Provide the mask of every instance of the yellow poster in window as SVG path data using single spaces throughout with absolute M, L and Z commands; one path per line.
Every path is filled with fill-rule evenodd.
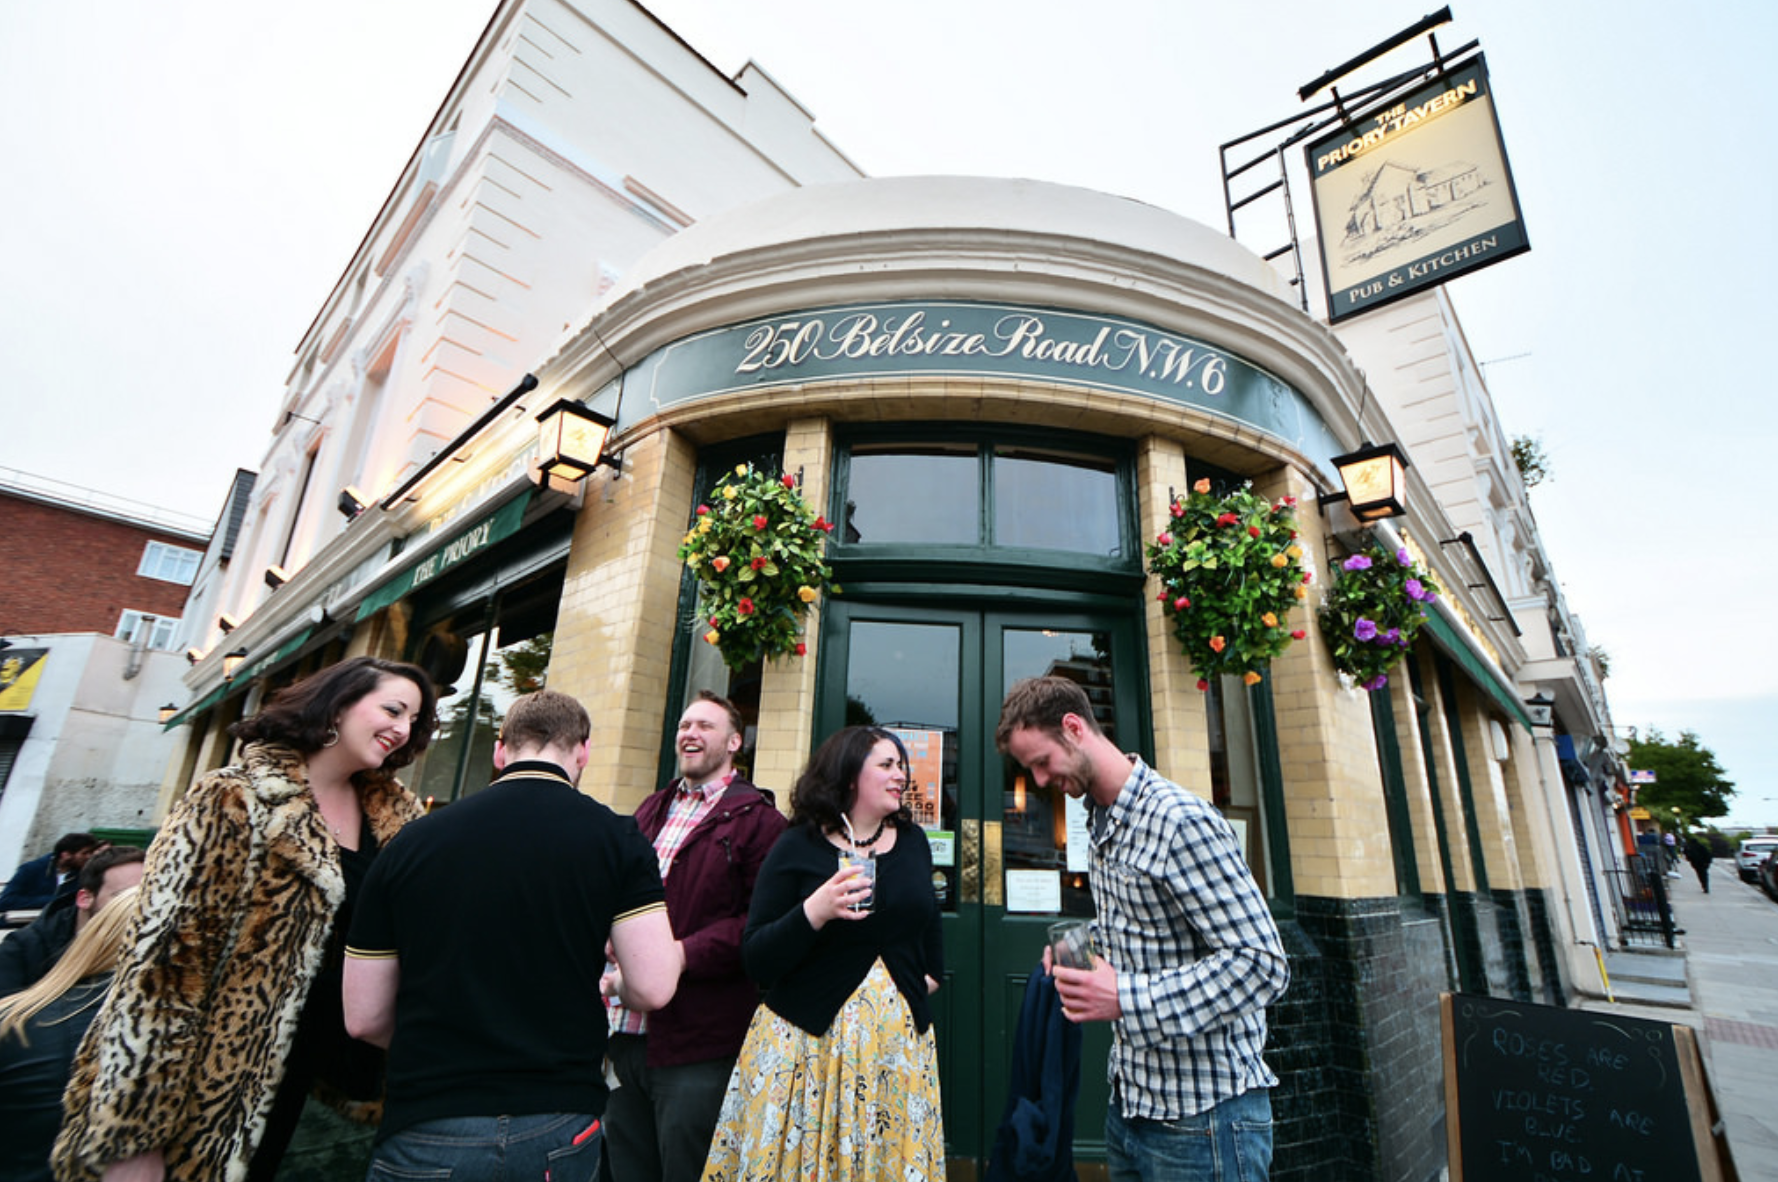
M 0 710 L 15 711 L 28 709 L 44 668 L 49 650 L 10 648 L 0 652 Z

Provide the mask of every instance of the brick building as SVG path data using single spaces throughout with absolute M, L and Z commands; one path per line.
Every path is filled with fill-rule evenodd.
M 0 873 L 46 850 L 63 831 L 97 828 L 137 829 L 151 823 L 159 784 L 174 745 L 159 729 L 159 709 L 182 693 L 181 614 L 209 538 L 209 530 L 169 512 L 10 470 L 0 477 L 0 637 L 8 646 L 0 652 Z

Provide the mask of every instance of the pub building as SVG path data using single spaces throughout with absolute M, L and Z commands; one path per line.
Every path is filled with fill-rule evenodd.
M 172 723 L 192 728 L 162 805 L 196 772 L 228 758 L 225 728 L 277 686 L 341 656 L 364 652 L 419 661 L 441 685 L 441 732 L 405 782 L 439 808 L 484 785 L 503 704 L 543 681 L 584 701 L 596 728 L 582 789 L 626 812 L 672 775 L 674 721 L 700 687 L 730 695 L 748 717 L 746 766 L 782 803 L 812 746 L 837 727 L 866 719 L 908 735 L 916 754 L 912 804 L 932 840 L 945 922 L 947 978 L 935 999 L 952 1174 L 979 1175 L 1003 1107 L 1017 1004 L 1051 921 L 1091 913 L 1080 807 L 1033 783 L 994 748 L 998 704 L 1015 679 L 1054 673 L 1082 682 L 1107 733 L 1167 776 L 1212 799 L 1234 826 L 1287 941 L 1293 984 L 1270 1015 L 1278 1178 L 1430 1178 L 1444 1162 L 1437 995 L 1453 989 L 1564 1005 L 1576 988 L 1569 913 L 1555 899 L 1568 828 L 1550 734 L 1534 726 L 1513 676 L 1525 649 L 1489 592 L 1439 543 L 1458 534 L 1417 465 L 1407 467 L 1403 516 L 1363 526 L 1341 493 L 1334 458 L 1398 434 L 1340 339 L 1300 309 L 1273 268 L 1222 234 L 1161 209 L 1083 189 L 1010 179 L 893 178 L 810 185 L 702 218 L 646 252 L 562 345 L 315 557 L 304 597 L 266 609 L 260 659 L 218 682 Z M 1231 676 L 1200 687 L 1145 570 L 1144 546 L 1166 528 L 1171 500 L 1201 480 L 1296 502 L 1311 591 L 1286 624 L 1307 631 L 1250 686 Z M 676 554 L 702 503 L 743 463 L 795 477 L 799 492 L 834 525 L 826 550 L 840 593 L 824 595 L 806 620 L 806 653 L 730 671 L 704 633 L 695 578 Z M 1339 563 L 1369 532 L 1411 552 L 1445 590 L 1419 640 L 1380 690 L 1342 683 L 1312 616 Z M 612 424 L 589 474 L 541 454 L 538 416 L 564 400 Z M 1102 1171 L 1107 1027 L 1088 1029 L 1074 1146 L 1085 1178 Z

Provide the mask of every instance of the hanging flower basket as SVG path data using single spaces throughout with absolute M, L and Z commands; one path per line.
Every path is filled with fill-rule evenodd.
M 727 667 L 737 670 L 755 660 L 806 654 L 802 622 L 825 588 L 838 593 L 823 558 L 826 536 L 834 527 L 810 508 L 797 489 L 794 475 L 769 476 L 744 463 L 712 490 L 709 503 L 698 505 L 697 520 L 682 542 L 678 554 L 699 581 L 698 613 L 708 623 L 703 638 L 718 648 Z
M 1339 672 L 1367 691 L 1383 688 L 1388 682 L 1387 672 L 1406 654 L 1426 619 L 1429 606 L 1436 601 L 1440 589 L 1430 576 L 1414 564 L 1406 548 L 1392 552 L 1374 538 L 1366 549 L 1344 560 L 1318 614 L 1319 624 Z
M 1160 601 L 1172 622 L 1174 634 L 1199 677 L 1198 689 L 1208 689 L 1211 677 L 1239 673 L 1249 686 L 1263 679 L 1260 669 L 1306 633 L 1288 628 L 1287 613 L 1306 596 L 1310 575 L 1302 566 L 1303 550 L 1297 539 L 1294 496 L 1274 504 L 1253 493 L 1249 485 L 1221 497 L 1212 494 L 1209 480 L 1199 479 L 1186 497 L 1173 501 L 1169 526 L 1147 549 L 1149 571 L 1161 581 Z

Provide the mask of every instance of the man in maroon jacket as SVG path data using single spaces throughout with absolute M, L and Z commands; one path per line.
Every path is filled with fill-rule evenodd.
M 683 949 L 685 967 L 671 1004 L 646 1016 L 612 1008 L 608 1057 L 619 1083 L 606 1108 L 607 1146 L 612 1182 L 698 1182 L 730 1076 L 760 994 L 742 968 L 740 945 L 759 868 L 787 823 L 769 794 L 738 776 L 732 763 L 743 744 L 741 715 L 728 700 L 702 689 L 680 718 L 675 744 L 679 777 L 641 803 L 634 818 L 657 852 L 672 928 Z

